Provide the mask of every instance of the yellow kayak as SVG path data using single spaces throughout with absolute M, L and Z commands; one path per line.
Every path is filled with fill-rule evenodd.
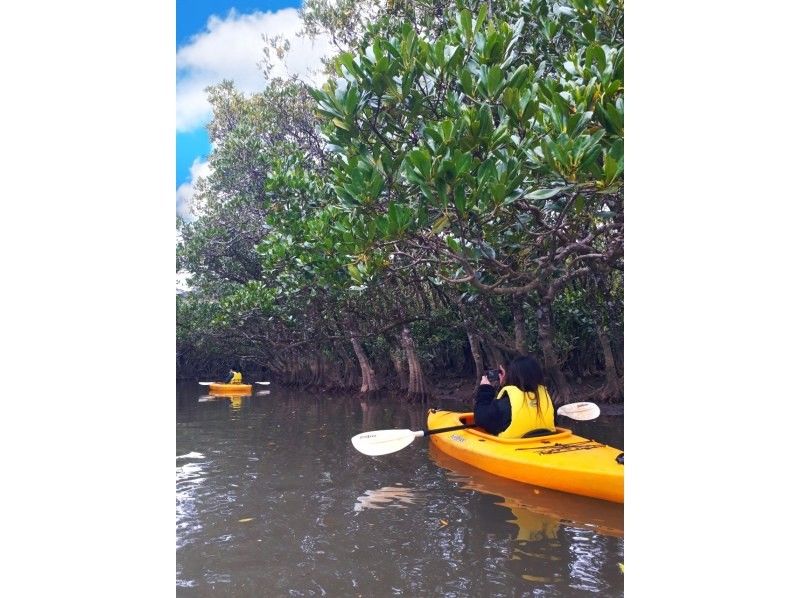
M 454 458 L 499 476 L 542 487 L 619 503 L 624 503 L 624 466 L 615 460 L 623 451 L 573 434 L 567 428 L 558 428 L 554 434 L 532 438 L 514 439 L 499 438 L 474 427 L 444 433 L 430 435 L 431 443 L 438 449 Z M 429 430 L 474 423 L 473 414 L 431 409 L 428 413 L 427 425 Z
M 246 395 L 252 393 L 252 385 L 245 384 L 212 383 L 209 387 L 210 393 Z

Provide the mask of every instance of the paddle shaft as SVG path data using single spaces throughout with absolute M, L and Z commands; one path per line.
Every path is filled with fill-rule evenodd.
M 477 427 L 476 424 L 469 424 L 465 425 L 455 426 L 424 431 L 424 436 L 429 436 L 429 435 L 442 433 L 464 429 Z

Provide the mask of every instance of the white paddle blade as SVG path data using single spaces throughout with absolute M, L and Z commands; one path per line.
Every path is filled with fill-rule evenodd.
M 415 438 L 422 435 L 422 432 L 417 433 L 407 430 L 381 430 L 364 432 L 352 437 L 351 441 L 354 447 L 363 454 L 371 456 L 379 456 L 395 452 L 400 450 L 412 443 Z
M 202 381 L 197 383 L 200 385 L 208 386 L 215 383 L 211 382 L 208 382 Z
M 596 419 L 600 414 L 600 409 L 595 403 L 587 402 L 580 402 L 563 405 L 557 411 L 558 414 L 568 417 L 572 419 L 582 421 Z
M 261 382 L 256 382 L 256 384 L 263 385 L 268 385 L 272 383 L 269 381 L 259 381 Z

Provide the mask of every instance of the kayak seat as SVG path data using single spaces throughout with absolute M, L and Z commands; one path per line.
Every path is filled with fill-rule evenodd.
M 558 433 L 548 429 L 534 429 L 524 434 L 521 438 L 530 438 L 544 436 L 548 436 Z

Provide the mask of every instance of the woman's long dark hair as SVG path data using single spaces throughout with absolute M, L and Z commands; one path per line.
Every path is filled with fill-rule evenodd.
M 505 384 L 515 386 L 524 392 L 533 392 L 536 399 L 536 404 L 537 412 L 542 413 L 539 402 L 538 387 L 544 384 L 544 375 L 541 367 L 537 360 L 528 355 L 515 358 L 509 365 L 506 373 Z

